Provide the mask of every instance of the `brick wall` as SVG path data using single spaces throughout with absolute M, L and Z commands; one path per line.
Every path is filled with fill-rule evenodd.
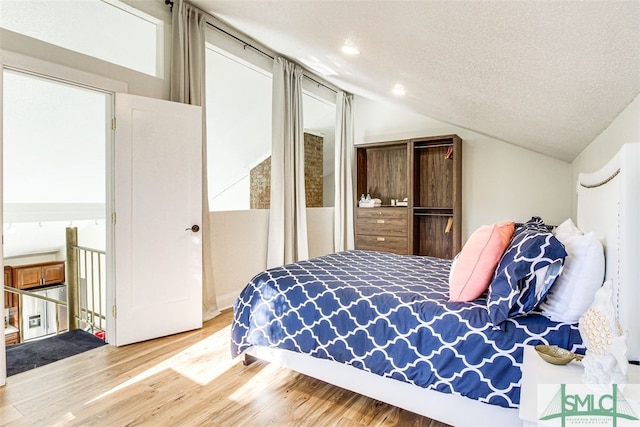
M 306 207 L 323 207 L 323 137 L 304 133 L 304 139 L 305 161 L 305 185 Z
M 304 138 L 305 162 L 305 181 L 306 207 L 323 207 L 323 137 L 305 133 Z M 251 209 L 268 209 L 270 205 L 271 161 L 271 156 L 251 170 L 250 175 L 250 205 Z
M 271 165 L 271 157 L 269 157 L 255 167 L 250 172 L 250 209 L 270 209 Z

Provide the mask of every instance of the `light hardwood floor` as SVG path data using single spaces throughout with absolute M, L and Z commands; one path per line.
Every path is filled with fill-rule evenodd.
M 231 360 L 229 346 L 229 327 L 232 315 L 230 311 L 226 311 L 199 330 L 118 348 L 108 345 L 37 369 L 9 377 L 6 386 L 0 389 L 0 426 L 56 426 L 79 425 L 129 426 L 138 425 L 161 426 L 194 426 L 199 425 L 222 426 L 420 426 L 441 427 L 445 425 L 282 368 L 259 361 L 245 367 L 239 359 Z

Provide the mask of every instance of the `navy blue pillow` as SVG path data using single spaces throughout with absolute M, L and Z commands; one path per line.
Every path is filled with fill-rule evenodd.
M 490 320 L 496 326 L 508 318 L 527 314 L 532 311 L 543 301 L 551 286 L 562 271 L 564 260 L 567 255 L 563 245 L 548 231 L 541 218 L 536 217 L 516 229 L 510 243 L 501 259 L 489 288 L 487 303 Z

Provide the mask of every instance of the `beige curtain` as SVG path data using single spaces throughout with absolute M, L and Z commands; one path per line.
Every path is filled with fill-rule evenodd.
M 203 277 L 203 321 L 209 320 L 219 314 L 213 277 L 211 241 L 210 232 L 210 217 L 208 199 L 206 137 L 205 89 L 205 37 L 204 33 L 205 21 L 205 15 L 199 10 L 181 0 L 176 0 L 172 9 L 172 35 L 171 86 L 170 99 L 174 101 L 201 106 L 203 115 L 202 123 L 203 131 L 202 154 L 202 224 L 201 231 L 202 235 Z
M 308 251 L 305 192 L 304 181 L 304 137 L 302 103 L 302 86 L 303 71 L 299 66 L 277 56 L 274 60 L 273 75 L 272 122 L 271 191 L 267 260 L 267 267 L 270 268 L 292 262 L 308 259 Z
M 336 125 L 335 148 L 335 192 L 334 225 L 334 248 L 336 252 L 345 250 L 354 249 L 354 202 L 353 173 L 353 145 L 354 135 L 352 101 L 354 96 L 339 90 L 336 99 Z

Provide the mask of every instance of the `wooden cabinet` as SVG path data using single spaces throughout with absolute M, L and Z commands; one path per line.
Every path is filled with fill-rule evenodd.
M 380 208 L 357 208 L 356 213 L 356 227 L 357 245 L 358 249 L 369 250 L 387 251 L 402 254 L 409 254 L 408 221 L 408 209 L 396 207 L 382 207 Z
M 461 201 L 462 141 L 456 134 L 360 145 L 356 147 L 356 197 L 367 194 L 382 201 L 381 208 L 356 208 L 356 249 L 381 250 L 404 254 L 426 255 L 442 258 L 452 258 L 461 250 Z M 391 207 L 391 199 L 402 200 L 407 197 L 408 207 Z
M 5 345 L 11 345 L 20 343 L 20 338 L 18 329 L 12 326 L 10 326 L 5 329 Z
M 4 266 L 4 286 L 12 286 L 12 268 L 9 266 Z M 5 300 L 5 308 L 10 307 L 12 306 L 13 296 L 16 294 L 12 294 L 8 292 L 3 293 L 5 297 L 4 302 Z
M 19 295 L 4 291 L 4 304 L 5 314 L 8 323 L 5 323 L 5 345 L 16 344 L 20 342 L 19 335 L 19 331 L 17 327 L 19 324 Z M 4 285 L 7 286 L 12 287 L 12 266 L 4 266 Z
M 4 285 L 19 289 L 29 289 L 61 283 L 65 281 L 65 261 L 52 261 L 25 265 L 9 266 L 4 266 Z M 8 314 L 8 321 L 9 325 L 6 329 L 5 334 L 5 344 L 10 345 L 20 342 L 19 317 L 20 316 L 19 295 L 4 291 L 5 307 Z
M 391 199 L 403 199 L 409 196 L 409 188 L 410 176 L 408 166 L 408 160 L 410 156 L 410 148 L 406 141 L 390 141 L 380 143 L 361 145 L 356 148 L 357 167 L 356 190 L 357 197 L 368 194 L 373 198 L 381 199 L 383 206 L 374 208 L 356 208 L 355 219 L 356 236 L 355 245 L 356 249 L 386 251 L 401 254 L 409 254 L 412 250 L 412 244 L 409 239 L 410 233 L 409 207 L 391 207 Z
M 13 273 L 13 286 L 19 289 L 26 289 L 53 284 L 61 283 L 65 281 L 65 265 L 63 261 L 48 262 L 12 267 Z
M 462 140 L 454 134 L 442 137 L 434 137 L 411 140 L 412 150 L 413 188 L 413 253 L 419 255 L 427 255 L 442 258 L 453 258 L 461 249 L 461 198 Z

